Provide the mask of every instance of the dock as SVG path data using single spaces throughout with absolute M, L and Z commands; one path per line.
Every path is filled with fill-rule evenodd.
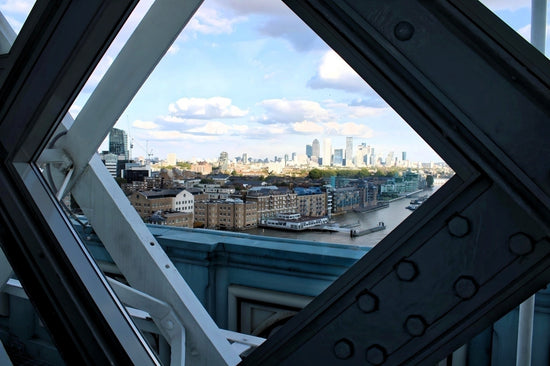
M 383 230 L 387 229 L 386 228 L 385 224 L 383 222 L 379 222 L 378 224 L 379 225 L 372 228 L 367 229 L 363 230 L 350 230 L 350 237 L 356 237 L 366 235 L 375 232 Z

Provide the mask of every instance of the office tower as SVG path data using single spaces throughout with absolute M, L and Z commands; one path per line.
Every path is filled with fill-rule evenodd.
M 316 139 L 314 139 L 312 143 L 312 157 L 317 157 L 317 158 L 321 157 L 320 148 L 320 144 L 318 140 Z
M 349 166 L 348 167 L 353 165 L 353 137 L 346 137 L 346 141 L 345 158 L 345 166 Z
M 402 153 L 402 161 L 406 161 L 407 159 L 407 154 L 404 150 Z
M 330 166 L 332 161 L 332 149 L 331 140 L 330 138 L 326 138 L 324 139 L 323 140 L 323 146 L 322 161 L 322 165 L 325 166 Z M 316 141 L 315 139 L 314 142 Z
M 313 152 L 312 145 L 306 145 L 306 156 L 309 158 L 311 158 L 313 153 L 311 152 Z
M 219 158 L 219 162 L 218 160 L 220 170 L 223 171 L 227 170 L 228 166 L 229 159 L 228 158 L 228 153 L 224 151 L 225 152 L 221 152 Z
M 343 160 L 344 150 L 342 149 L 335 149 L 334 152 L 333 165 L 340 166 L 344 165 L 343 164 Z
M 243 153 L 242 156 L 242 164 L 248 164 L 248 155 L 247 153 Z
M 357 166 L 361 166 L 368 165 L 369 160 L 370 146 L 368 146 L 364 143 L 360 143 L 357 147 L 355 158 L 355 165 Z
M 112 128 L 109 134 L 109 152 L 116 155 L 123 155 L 125 160 L 129 160 L 128 138 L 127 133 L 123 130 L 115 128 Z
M 167 156 L 166 161 L 167 165 L 171 166 L 175 166 L 177 161 L 177 157 L 175 153 L 168 153 Z
M 386 167 L 387 166 L 393 166 L 394 164 L 394 153 L 395 152 L 391 151 L 387 154 L 385 162 Z

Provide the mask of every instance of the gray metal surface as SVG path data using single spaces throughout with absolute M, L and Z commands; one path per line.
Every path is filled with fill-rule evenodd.
M 339 2 L 286 0 L 287 4 L 351 65 L 458 173 L 453 179 L 305 309 L 244 361 L 242 365 L 355 364 L 435 364 L 549 282 L 550 252 L 548 236 L 550 219 L 548 167 L 536 163 L 536 156 L 547 156 L 550 112 L 549 61 L 477 1 L 343 1 Z

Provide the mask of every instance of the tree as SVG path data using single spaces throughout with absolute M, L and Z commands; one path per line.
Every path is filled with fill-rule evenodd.
M 427 187 L 430 188 L 433 186 L 434 182 L 434 177 L 431 175 L 427 175 L 426 178 Z
M 323 176 L 323 172 L 320 170 L 316 168 L 315 168 L 311 170 L 308 175 L 309 178 L 314 180 L 319 179 Z

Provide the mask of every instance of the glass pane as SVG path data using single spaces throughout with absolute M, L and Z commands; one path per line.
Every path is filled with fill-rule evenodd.
M 112 176 L 119 184 L 143 221 L 150 224 L 150 229 L 220 327 L 265 336 L 270 335 L 415 210 L 454 173 L 437 154 L 329 47 L 280 1 L 234 2 L 207 0 L 199 9 L 126 109 L 100 148 L 99 154 Z M 227 282 L 215 286 L 214 301 L 205 295 L 210 285 L 202 274 L 204 262 L 196 253 L 210 259 L 213 246 L 229 258 L 246 249 L 247 256 L 238 257 L 248 268 L 241 273 L 227 264 Z M 106 273 L 123 278 L 89 225 L 79 213 L 78 205 L 67 196 L 65 205 L 93 255 Z M 130 32 L 116 39 L 119 47 L 110 49 L 74 103 L 71 113 L 75 119 Z M 303 276 L 311 282 L 304 287 L 288 267 L 289 262 L 303 262 Z M 214 303 L 229 303 L 226 313 L 209 308 Z M 279 281 L 272 278 L 275 271 L 290 281 Z
M 258 208 L 256 224 L 239 226 L 237 218 L 225 211 L 231 207 L 210 202 L 221 210 L 216 217 L 205 218 L 209 204 L 197 204 L 203 198 L 195 196 L 195 227 L 241 231 L 251 234 L 365 246 L 375 245 L 412 212 L 411 198 L 388 202 L 420 190 L 418 196 L 430 195 L 434 190 L 423 192 L 426 174 L 436 176 L 438 186 L 453 174 L 440 158 L 355 72 L 288 8 L 280 1 L 264 1 L 261 6 L 246 2 L 226 2 L 206 0 L 117 123 L 117 128 L 126 131 L 131 156 L 144 167 L 134 168 L 157 177 L 157 183 L 133 179 L 134 171 L 123 186 L 127 194 L 140 190 L 185 187 L 192 192 L 200 190 L 211 200 L 237 199 L 262 205 L 262 187 L 277 188 L 273 196 L 280 200 L 270 208 Z M 264 226 L 293 225 L 282 221 L 262 224 L 262 219 L 274 219 L 281 213 L 314 216 L 309 222 L 296 223 L 301 227 L 312 225 L 321 217 L 327 220 L 315 230 L 279 230 Z M 160 217 L 151 218 L 154 210 L 135 206 L 143 219 L 162 224 L 166 223 Z M 315 208 L 311 190 L 295 189 L 295 187 L 319 189 L 321 206 Z M 373 228 L 371 236 L 351 237 L 350 230 L 361 233 Z M 327 210 L 327 189 L 333 197 L 332 210 Z M 102 148 L 106 160 L 110 147 L 106 140 Z M 133 193 L 133 204 L 142 205 Z M 385 224 L 385 230 L 378 230 L 380 221 Z

